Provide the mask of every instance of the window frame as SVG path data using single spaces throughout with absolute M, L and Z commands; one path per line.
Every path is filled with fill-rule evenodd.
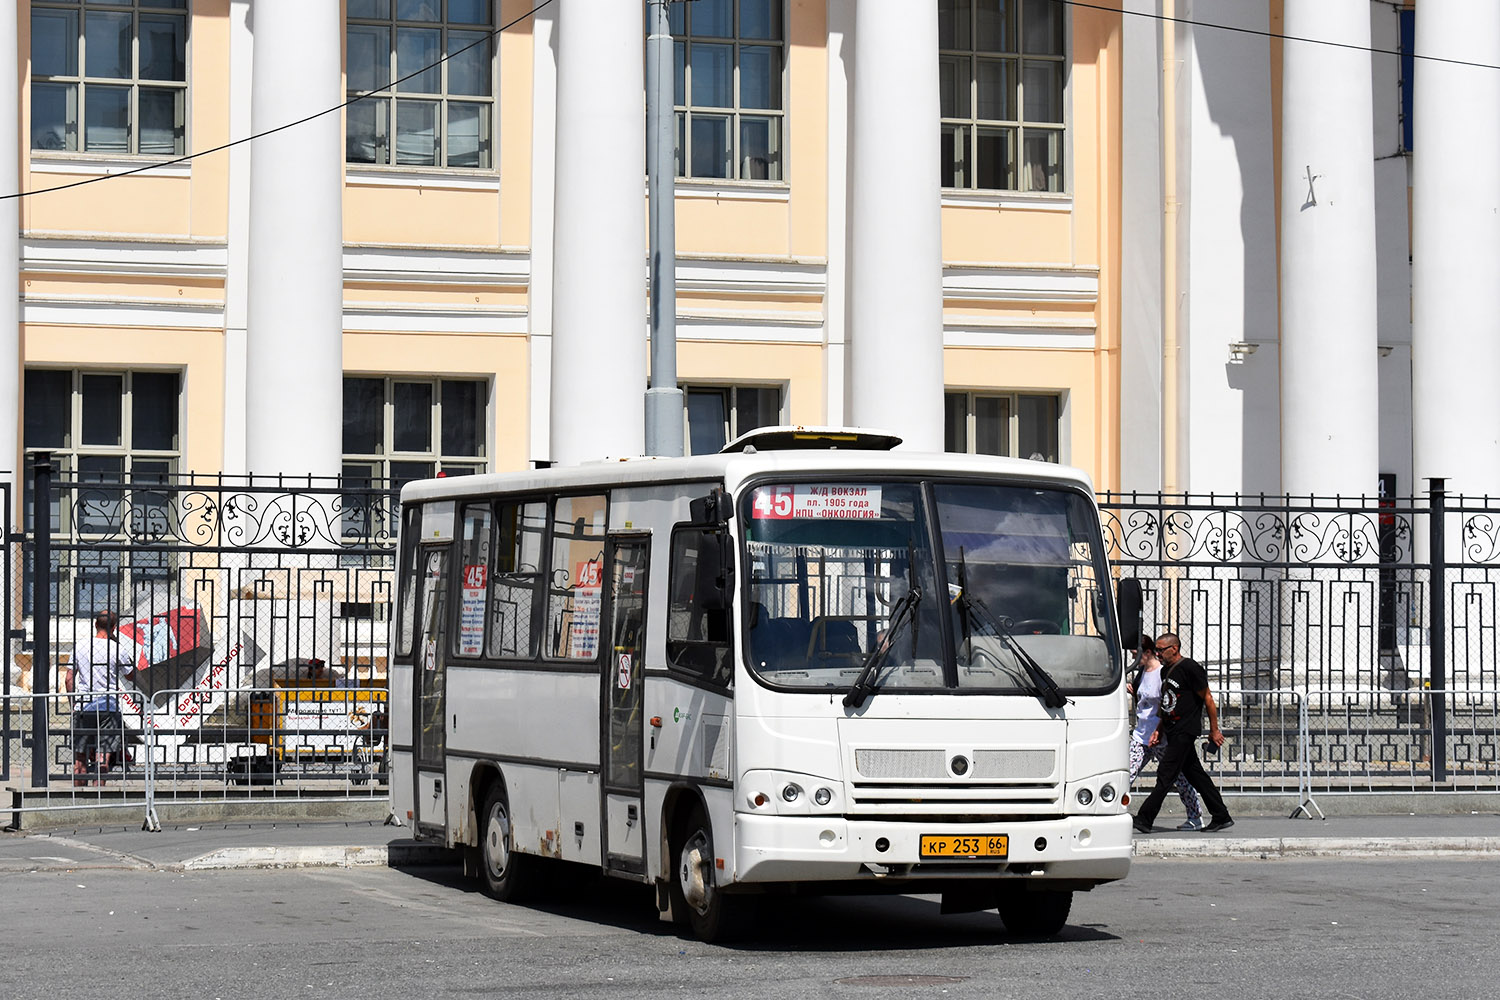
M 684 455 L 693 456 L 688 402 L 690 393 L 721 393 L 725 401 L 725 445 L 744 433 L 765 426 L 780 426 L 788 421 L 789 383 L 785 381 L 745 382 L 693 382 L 680 383 L 679 388 L 683 395 L 683 437 Z M 776 423 L 745 429 L 739 428 L 737 399 L 740 389 L 755 390 L 776 389 L 780 394 Z
M 390 0 L 389 17 L 379 18 L 346 15 L 343 23 L 345 97 L 351 101 L 360 96 L 359 104 L 386 107 L 386 132 L 375 137 L 384 140 L 385 162 L 350 159 L 349 107 L 344 112 L 344 163 L 349 170 L 449 172 L 459 176 L 497 176 L 499 172 L 500 38 L 501 0 L 492 0 L 489 24 L 470 24 L 448 20 L 448 0 L 442 0 L 442 15 L 437 21 L 414 21 L 398 18 L 397 0 Z M 398 58 L 399 49 L 398 30 L 403 27 L 439 31 L 439 91 L 429 93 L 397 90 L 395 83 L 400 78 Z M 489 34 L 489 95 L 450 94 L 449 88 L 449 31 Z M 364 92 L 349 86 L 349 37 L 352 27 L 384 27 L 389 33 L 385 87 Z M 401 101 L 437 104 L 435 162 L 431 164 L 397 163 L 399 110 Z M 486 104 L 480 152 L 489 162 L 473 166 L 450 164 L 449 108 L 453 104 Z
M 81 483 L 80 458 L 120 458 L 118 482 L 129 493 L 132 515 L 140 509 L 141 494 L 151 494 L 151 482 L 135 483 L 137 461 L 166 463 L 166 471 L 140 474 L 171 479 L 179 473 L 185 449 L 186 420 L 184 411 L 186 370 L 179 367 L 91 367 L 51 365 L 25 365 L 22 372 L 23 400 L 26 377 L 31 372 L 61 372 L 68 376 L 68 403 L 64 445 L 25 445 L 25 406 L 21 413 L 24 479 L 23 530 L 33 533 L 35 505 L 31 498 L 33 456 L 44 452 L 52 457 L 55 477 Z M 86 577 L 113 574 L 112 589 L 120 596 L 115 605 L 133 607 L 141 583 L 175 572 L 176 557 L 168 553 L 154 553 L 161 560 L 153 565 L 151 550 L 133 550 L 122 554 L 118 564 L 99 562 L 90 575 L 84 562 L 59 566 L 60 549 L 53 549 L 54 615 L 70 616 L 89 611 L 78 599 Z M 135 448 L 135 379 L 136 375 L 175 375 L 175 449 Z M 83 440 L 84 377 L 120 377 L 120 445 L 90 444 Z M 47 529 L 51 537 L 71 541 L 107 538 L 112 533 L 95 530 L 88 520 L 77 516 L 82 507 L 74 501 L 89 492 L 86 485 L 54 493 L 56 519 L 49 510 Z M 106 473 L 100 483 L 111 483 L 115 473 Z M 29 609 L 30 590 L 26 588 L 24 602 Z
M 1030 53 L 1025 50 L 1025 0 L 1002 0 L 1015 8 L 1014 47 L 1006 50 L 979 48 L 979 8 L 977 0 L 970 0 L 968 11 L 969 48 L 938 48 L 939 65 L 949 59 L 967 60 L 968 117 L 939 113 L 939 133 L 963 130 L 965 157 L 940 165 L 944 174 L 950 168 L 965 181 L 962 185 L 942 185 L 945 193 L 1019 194 L 1057 198 L 1071 196 L 1072 135 L 1071 120 L 1071 20 L 1066 9 L 1059 9 L 1061 44 L 1060 54 Z M 1029 122 L 1025 114 L 1026 63 L 1046 62 L 1060 66 L 1059 100 L 1061 104 L 1059 122 Z M 1006 96 L 1015 103 L 1015 117 L 1008 119 L 979 117 L 979 65 L 981 61 L 1000 61 L 1015 67 L 1015 79 Z M 1004 170 L 1013 170 L 1018 183 L 1011 187 L 981 187 L 976 167 L 978 138 L 983 131 L 1004 131 L 1014 141 Z M 1025 144 L 1028 132 L 1056 133 L 1059 149 L 1058 190 L 1031 187 L 1026 176 Z
M 953 454 L 990 455 L 976 450 L 977 420 L 976 401 L 980 399 L 1005 399 L 1009 406 L 1006 431 L 1006 454 L 997 457 L 1025 458 L 1018 454 L 1020 446 L 1020 402 L 1023 397 L 1040 397 L 1055 401 L 1056 411 L 1054 427 L 1057 444 L 1056 459 L 1044 459 L 1055 464 L 1065 464 L 1064 448 L 1065 444 L 1064 426 L 1065 392 L 1034 389 L 962 389 L 944 388 L 944 426 L 945 436 L 944 451 Z M 963 396 L 965 408 L 964 419 L 965 447 L 963 451 L 947 451 L 947 405 L 949 397 Z
M 674 147 L 674 180 L 679 183 L 700 184 L 740 184 L 759 187 L 788 187 L 790 182 L 789 87 L 791 44 L 789 38 L 790 13 L 788 0 L 770 0 L 780 16 L 780 37 L 767 39 L 745 38 L 741 33 L 741 0 L 731 0 L 732 35 L 696 36 L 690 30 L 693 11 L 692 3 L 675 3 L 671 5 L 674 87 L 673 113 Z M 717 45 L 729 45 L 731 49 L 731 104 L 727 106 L 695 105 L 692 101 L 692 45 L 696 42 Z M 741 98 L 741 48 L 746 47 L 776 47 L 780 53 L 780 72 L 777 77 L 781 106 L 775 109 L 745 108 Z M 729 119 L 731 175 L 724 177 L 692 174 L 692 121 L 695 112 Z M 747 178 L 742 176 L 741 123 L 745 116 L 752 118 L 769 118 L 777 121 L 778 137 L 777 178 Z M 682 102 L 676 100 L 676 71 L 679 46 L 682 52 Z
M 425 463 L 431 466 L 431 476 L 481 474 L 490 471 L 493 451 L 490 395 L 492 388 L 491 379 L 484 377 L 432 375 L 370 374 L 345 371 L 341 389 L 346 393 L 349 380 L 382 381 L 380 452 L 345 452 L 341 439 L 341 467 L 345 478 L 363 475 L 357 470 L 351 473 L 350 466 L 365 466 L 373 470 L 368 480 L 376 487 L 407 481 L 394 478 L 391 465 L 402 463 Z M 448 454 L 442 448 L 442 387 L 445 382 L 471 383 L 480 387 L 482 408 L 481 424 L 478 442 L 481 452 L 476 455 Z M 397 384 L 427 384 L 432 390 L 429 418 L 430 449 L 425 452 L 395 449 L 395 393 Z
M 186 155 L 191 147 L 193 44 L 193 13 L 191 0 L 183 0 L 181 7 L 142 6 L 142 0 L 116 0 L 106 3 L 95 0 L 31 0 L 29 14 L 32 21 L 37 10 L 73 11 L 78 16 L 74 46 L 76 72 L 72 74 L 28 74 L 32 97 L 24 110 L 28 118 L 27 153 L 44 158 L 139 159 L 171 160 Z M 131 20 L 131 73 L 129 77 L 100 77 L 87 75 L 87 19 L 90 13 L 129 13 Z M 143 13 L 153 17 L 180 17 L 183 35 L 183 79 L 161 80 L 140 76 L 140 18 Z M 86 147 L 88 88 L 97 89 L 108 87 L 128 89 L 126 150 L 90 150 Z M 140 152 L 140 94 L 143 86 L 149 90 L 171 90 L 180 95 L 175 105 L 180 114 L 173 152 Z M 56 84 L 75 87 L 73 120 L 63 119 L 65 142 L 63 149 L 35 146 L 36 122 L 33 112 L 37 84 Z M 73 148 L 66 148 L 66 138 L 70 133 L 74 140 Z

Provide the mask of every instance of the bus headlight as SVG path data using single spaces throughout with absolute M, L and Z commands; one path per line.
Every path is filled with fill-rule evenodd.
M 789 803 L 795 802 L 801 794 L 801 790 L 796 784 L 788 783 L 782 790 L 781 795 L 783 800 Z
M 1092 802 L 1094 797 L 1092 791 L 1086 787 L 1082 787 L 1077 790 L 1075 798 L 1081 806 L 1089 806 Z
M 1113 802 L 1117 794 L 1114 785 L 1107 783 L 1101 787 L 1099 794 L 1100 799 L 1106 803 Z
M 820 787 L 815 792 L 813 797 L 816 804 L 820 806 L 826 806 L 831 802 L 832 796 L 831 790 L 825 787 Z

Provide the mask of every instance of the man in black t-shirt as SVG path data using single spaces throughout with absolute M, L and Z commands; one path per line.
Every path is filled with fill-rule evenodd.
M 1210 811 L 1211 820 L 1203 832 L 1216 832 L 1234 826 L 1221 795 L 1199 760 L 1194 743 L 1201 732 L 1203 710 L 1207 709 L 1210 729 L 1209 738 L 1217 747 L 1226 742 L 1219 726 L 1217 708 L 1209 689 L 1206 671 L 1199 663 L 1182 655 L 1180 639 L 1175 633 L 1163 633 L 1156 641 L 1157 652 L 1163 663 L 1159 730 L 1167 745 L 1158 764 L 1156 785 L 1134 818 L 1134 829 L 1140 833 L 1150 833 L 1165 797 L 1182 773 L 1199 793 Z

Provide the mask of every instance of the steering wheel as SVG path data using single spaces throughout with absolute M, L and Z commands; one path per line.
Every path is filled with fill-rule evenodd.
M 1060 634 L 1060 628 L 1056 622 L 1050 619 L 1032 618 L 1012 622 L 1011 631 L 1018 634 Z

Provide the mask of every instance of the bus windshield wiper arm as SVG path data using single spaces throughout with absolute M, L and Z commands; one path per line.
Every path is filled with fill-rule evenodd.
M 921 589 L 913 587 L 897 603 L 884 636 L 872 648 L 853 684 L 842 700 L 845 707 L 858 708 L 876 688 L 873 679 L 878 668 L 894 645 L 901 631 L 915 620 L 915 610 L 922 598 Z
M 1030 677 L 1037 695 L 1046 707 L 1055 709 L 1064 707 L 1067 701 L 1054 680 L 1017 640 L 1003 620 L 992 613 L 982 600 L 969 595 L 965 586 L 960 592 L 957 599 L 961 603 L 967 620 L 975 620 L 987 625 L 1022 665 Z M 960 570 L 966 584 L 966 573 L 962 564 Z

